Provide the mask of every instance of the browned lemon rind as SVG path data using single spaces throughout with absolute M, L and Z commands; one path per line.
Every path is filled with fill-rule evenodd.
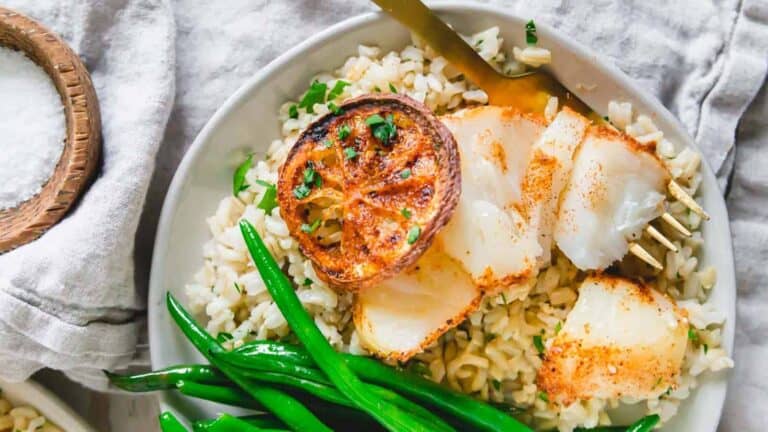
M 453 136 L 426 106 L 403 95 L 388 94 L 357 97 L 343 104 L 337 114 L 328 114 L 308 126 L 295 143 L 280 171 L 278 186 L 278 200 L 282 216 L 301 250 L 312 262 L 318 276 L 334 287 L 354 291 L 392 276 L 415 262 L 430 245 L 435 234 L 447 223 L 457 204 L 461 188 L 459 156 Z M 373 128 L 365 121 L 375 116 L 392 120 L 396 133 L 386 143 L 373 134 Z

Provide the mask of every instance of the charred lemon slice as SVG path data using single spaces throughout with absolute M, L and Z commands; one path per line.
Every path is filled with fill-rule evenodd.
M 349 101 L 338 110 L 315 121 L 300 135 L 281 169 L 278 185 L 278 198 L 282 216 L 304 254 L 311 259 L 318 275 L 332 286 L 354 291 L 391 276 L 413 263 L 429 247 L 435 234 L 447 223 L 457 204 L 461 188 L 459 157 L 455 140 L 446 127 L 423 105 L 405 96 L 388 94 L 363 96 Z

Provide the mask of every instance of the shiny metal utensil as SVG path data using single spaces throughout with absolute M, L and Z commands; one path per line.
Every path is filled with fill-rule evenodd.
M 558 97 L 561 106 L 565 105 L 585 115 L 590 115 L 591 109 L 557 81 L 554 77 L 542 70 L 537 70 L 517 76 L 507 76 L 497 71 L 489 64 L 466 42 L 452 29 L 419 0 L 371 0 L 386 12 L 419 36 L 435 51 L 448 60 L 449 63 L 488 94 L 489 102 L 494 105 L 513 106 L 525 111 L 542 113 L 550 95 Z

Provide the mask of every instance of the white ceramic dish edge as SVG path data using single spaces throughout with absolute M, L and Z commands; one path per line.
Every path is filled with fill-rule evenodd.
M 0 380 L 0 387 L 3 391 L 3 397 L 8 399 L 14 406 L 25 405 L 30 405 L 52 422 L 65 431 L 70 432 L 95 432 L 95 430 L 82 419 L 67 405 L 52 393 L 37 383 L 30 380 L 23 382 L 15 383 L 7 382 Z
M 389 18 L 380 13 L 370 13 L 352 18 L 331 27 L 291 49 L 259 71 L 233 94 L 216 112 L 200 132 L 182 161 L 169 188 L 162 211 L 155 243 L 150 284 L 150 314 L 149 321 L 152 363 L 154 367 L 162 367 L 182 357 L 167 338 L 169 322 L 164 304 L 164 295 L 168 286 L 169 264 L 174 262 L 169 253 L 173 229 L 183 199 L 190 199 L 185 188 L 193 174 L 202 174 L 194 169 L 224 123 L 248 102 L 264 83 L 271 80 L 284 69 L 308 54 L 343 41 L 348 44 L 350 33 L 369 27 L 383 26 Z M 595 53 L 558 34 L 548 26 L 538 22 L 539 42 L 553 51 L 552 71 L 563 82 L 598 112 L 604 113 L 609 99 L 622 99 L 631 101 L 638 111 L 651 115 L 668 137 L 682 145 L 695 146 L 678 121 L 655 99 L 646 94 L 618 69 L 606 62 L 601 63 Z M 728 318 L 723 332 L 723 346 L 732 353 L 735 318 L 735 280 L 731 242 L 726 208 L 712 171 L 706 163 L 702 167 L 704 179 L 701 201 L 713 217 L 705 226 L 704 235 L 708 245 L 703 258 L 704 262 L 714 263 L 718 270 L 718 282 L 709 300 L 718 306 Z M 719 420 L 726 389 L 727 373 L 709 375 L 682 408 L 680 414 L 664 429 L 675 430 L 715 431 Z M 445 2 L 434 6 L 438 12 L 450 16 L 458 29 L 468 31 L 458 21 L 469 16 L 482 16 L 470 30 L 475 31 L 491 20 L 509 34 L 509 27 L 519 31 L 520 35 L 505 35 L 505 48 L 522 39 L 522 24 L 526 20 L 491 6 Z M 337 67 L 340 62 L 327 62 L 324 69 L 305 68 L 303 79 L 296 83 L 284 83 L 272 93 L 283 91 L 284 99 L 298 95 L 314 73 Z M 164 409 L 174 410 L 183 403 L 171 394 L 160 397 Z M 581 88 L 590 88 L 592 84 L 599 84 L 595 91 L 578 90 L 577 83 L 586 84 Z M 183 259 L 199 260 L 199 254 L 192 250 L 191 257 L 184 254 Z M 200 224 L 210 211 L 194 215 Z M 264 138 L 267 143 L 280 135 L 275 125 L 275 134 Z M 228 190 L 217 185 L 221 191 L 219 198 L 224 197 Z M 181 286 L 171 284 L 171 290 L 179 293 Z M 256 144 L 256 138 L 238 144 Z M 372 43 L 370 36 L 358 42 Z M 174 249 L 187 252 L 183 245 Z M 344 56 L 353 55 L 355 51 L 347 51 Z M 180 275 L 189 280 L 193 274 Z M 225 158 L 228 153 L 221 151 L 221 158 Z M 237 144 L 227 144 L 231 149 Z M 272 107 L 275 113 L 279 105 Z M 286 91 L 286 86 L 295 89 Z

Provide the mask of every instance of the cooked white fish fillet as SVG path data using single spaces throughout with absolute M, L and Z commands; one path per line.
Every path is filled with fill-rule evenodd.
M 688 322 L 685 312 L 674 304 L 672 300 L 650 287 L 622 278 L 602 275 L 591 277 L 584 281 L 579 290 L 579 297 L 560 331 L 546 351 L 537 379 L 538 386 L 552 400 L 567 405 L 575 401 L 593 398 L 607 398 L 628 397 L 644 399 L 657 397 L 675 383 L 681 369 L 688 339 Z
M 559 248 L 581 270 L 603 269 L 627 255 L 630 240 L 639 238 L 643 229 L 649 222 L 662 214 L 665 186 L 669 179 L 669 174 L 650 147 L 641 145 L 628 136 L 605 127 L 592 126 L 589 130 L 577 152 L 570 179 L 561 199 L 554 237 Z
M 459 263 L 444 253 L 442 243 L 437 239 L 418 261 L 410 268 L 376 286 L 363 289 L 358 295 L 354 313 L 354 320 L 357 331 L 363 345 L 378 356 L 403 361 L 422 351 L 446 331 L 460 323 L 478 307 L 482 294 Z
M 444 240 L 447 253 L 462 263 L 477 284 L 490 292 L 521 282 L 537 274 L 539 266 L 550 259 L 551 239 L 558 198 L 570 172 L 573 151 L 581 140 L 589 123 L 587 119 L 569 109 L 562 110 L 546 130 L 542 120 L 507 108 L 485 106 L 464 110 L 441 119 L 455 136 L 461 156 L 462 193 L 458 207 L 450 222 L 440 235 Z
M 546 129 L 541 121 L 508 108 L 485 106 L 465 110 L 443 118 L 459 144 L 462 164 L 462 195 L 457 209 L 450 222 L 415 267 L 375 287 L 362 290 L 358 297 L 355 315 L 355 323 L 363 344 L 377 355 L 403 360 L 420 351 L 475 310 L 484 291 L 507 287 L 536 275 L 542 262 L 549 259 L 552 232 L 558 197 L 568 177 L 573 151 L 582 138 L 588 125 L 587 119 L 568 109 L 563 110 Z M 527 294 L 527 285 L 520 284 L 520 296 Z
M 582 140 L 590 124 L 587 118 L 566 107 L 560 111 L 534 145 L 531 159 L 526 169 L 523 187 L 523 198 L 524 208 L 528 214 L 528 224 L 537 230 L 542 253 L 538 260 L 540 265 L 549 262 L 551 257 L 552 241 L 560 195 L 569 180 L 573 164 L 574 151 Z

